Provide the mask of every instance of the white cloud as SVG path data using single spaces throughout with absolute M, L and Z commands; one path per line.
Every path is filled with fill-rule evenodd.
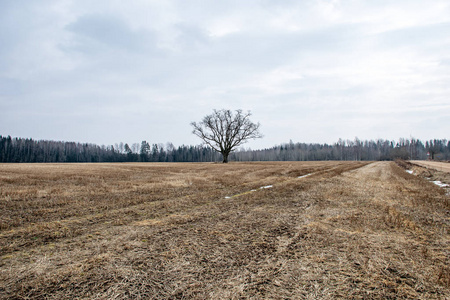
M 135 1 L 125 4 L 121 1 L 47 1 L 25 4 L 14 1 L 3 1 L 0 5 L 0 122 L 1 134 L 39 138 L 72 140 L 103 143 L 152 141 L 194 144 L 200 142 L 190 133 L 189 122 L 197 120 L 215 108 L 246 109 L 253 111 L 255 121 L 261 121 L 265 139 L 248 144 L 253 148 L 270 146 L 287 141 L 332 142 L 340 138 L 393 138 L 412 135 L 419 138 L 448 138 L 450 94 L 448 83 L 450 79 L 450 4 L 446 1 L 339 1 L 335 0 L 281 1 L 225 1 L 217 2 L 191 1 Z

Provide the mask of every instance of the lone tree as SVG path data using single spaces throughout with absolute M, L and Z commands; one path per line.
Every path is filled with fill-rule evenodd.
M 205 116 L 200 123 L 192 122 L 193 129 L 192 133 L 201 138 L 204 142 L 215 150 L 223 155 L 223 163 L 227 163 L 229 154 L 237 147 L 241 145 L 250 139 L 262 138 L 262 135 L 259 131 L 260 123 L 256 124 L 250 121 L 251 112 L 243 113 L 242 110 L 236 110 L 235 114 L 230 110 L 221 109 L 223 110 L 214 110 L 212 114 Z

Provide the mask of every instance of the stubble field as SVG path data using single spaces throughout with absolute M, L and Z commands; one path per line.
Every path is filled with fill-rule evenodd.
M 446 162 L 428 161 L 412 161 L 413 164 L 417 164 L 417 165 L 434 169 L 439 171 L 444 172 L 450 173 L 450 163 Z
M 0 298 L 7 299 L 347 299 L 450 299 L 450 197 L 445 190 L 418 176 L 412 175 L 393 162 L 262 162 L 219 164 L 199 163 L 141 164 L 0 164 Z

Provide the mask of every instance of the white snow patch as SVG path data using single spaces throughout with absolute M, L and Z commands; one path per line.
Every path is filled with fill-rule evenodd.
M 312 173 L 308 173 L 310 174 L 303 175 L 298 177 L 298 178 L 302 178 L 312 175 Z
M 268 189 L 273 187 L 273 185 L 269 185 L 261 187 L 259 189 Z M 230 197 L 231 196 L 226 196 L 225 199 L 229 199 L 235 196 L 239 196 L 243 194 L 248 193 L 249 192 L 246 192 L 244 193 L 235 195 Z M 311 173 L 297 177 L 299 178 L 303 178 L 314 174 L 312 173 Z M 256 192 L 257 190 L 257 189 L 253 189 L 249 191 L 250 192 Z
M 260 189 L 266 189 L 271 188 L 274 186 L 272 185 L 268 185 L 266 186 L 260 187 Z
M 441 187 L 449 187 L 449 184 L 442 183 L 441 181 L 432 181 L 433 183 Z
M 413 170 L 406 170 L 407 173 L 412 174 L 413 174 Z

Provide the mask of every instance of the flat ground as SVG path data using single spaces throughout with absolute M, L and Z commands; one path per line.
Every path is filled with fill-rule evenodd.
M 422 166 L 432 168 L 441 171 L 445 172 L 450 173 L 450 163 L 446 162 L 425 161 L 424 161 L 411 161 L 412 163 L 417 164 Z
M 268 162 L 262 163 L 190 164 L 0 164 L 0 298 L 12 299 L 301 299 L 450 299 L 450 198 L 444 190 L 422 178 L 408 173 L 393 162 L 364 163 L 360 162 Z

